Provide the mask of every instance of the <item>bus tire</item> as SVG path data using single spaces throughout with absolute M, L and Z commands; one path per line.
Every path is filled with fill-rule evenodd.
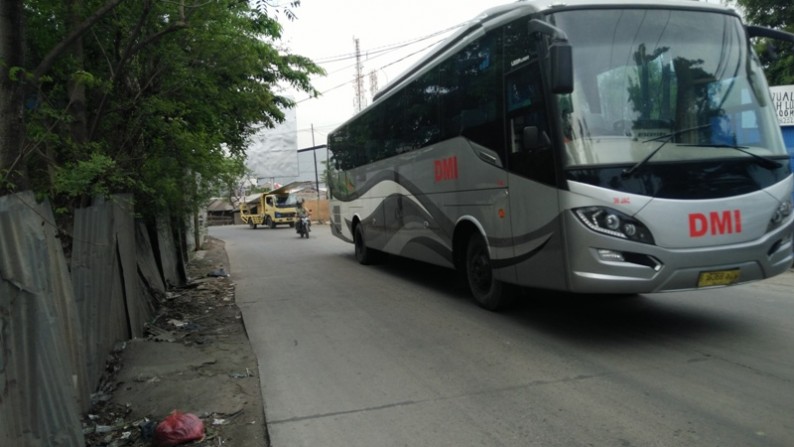
M 465 271 L 470 292 L 479 306 L 490 311 L 502 310 L 512 302 L 512 290 L 509 285 L 493 278 L 493 269 L 487 246 L 483 237 L 478 233 L 472 235 L 466 248 Z
M 249 226 L 251 229 L 255 229 L 257 228 L 257 224 L 256 224 L 252 222 L 251 223 L 250 221 Z
M 270 229 L 274 229 L 276 226 L 275 222 L 269 217 L 271 216 L 266 216 L 265 223 Z
M 355 225 L 354 235 L 355 256 L 358 262 L 363 265 L 371 265 L 377 263 L 377 251 L 366 246 L 363 229 L 361 224 Z

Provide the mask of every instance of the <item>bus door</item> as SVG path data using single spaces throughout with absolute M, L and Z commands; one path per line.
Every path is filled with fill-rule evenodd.
M 507 138 L 508 144 L 509 198 L 512 239 L 517 278 L 522 285 L 545 284 L 565 281 L 560 244 L 559 199 L 556 183 L 553 132 L 549 119 L 548 100 L 543 87 L 541 66 L 536 57 L 509 69 L 505 74 Z

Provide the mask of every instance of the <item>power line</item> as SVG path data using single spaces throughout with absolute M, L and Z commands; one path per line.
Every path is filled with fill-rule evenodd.
M 371 61 L 395 51 L 399 49 L 404 48 L 410 45 L 404 45 L 406 46 L 393 47 L 386 51 L 382 51 L 375 53 L 365 53 L 366 58 L 365 61 Z M 356 62 L 342 67 L 328 73 L 326 75 L 331 75 L 348 70 L 356 66 Z M 441 41 L 442 40 L 436 40 L 431 46 Z M 412 44 L 420 42 L 419 41 L 412 43 Z M 387 64 L 387 66 L 391 64 Z
M 378 51 L 365 51 L 363 55 L 366 57 L 365 60 L 370 61 L 411 45 L 418 43 L 427 39 L 423 38 L 404 44 L 396 44 L 392 46 L 378 48 L 385 48 Z M 327 73 L 326 77 L 338 73 L 357 67 L 357 62 L 352 63 L 336 69 Z M 432 36 L 438 35 L 455 28 L 449 28 L 446 30 L 432 34 Z M 355 59 L 355 53 L 351 53 L 351 56 L 347 59 Z M 440 42 L 438 39 L 434 44 Z M 392 65 L 391 63 L 384 66 Z M 342 62 L 342 59 L 338 60 Z
M 401 42 L 385 45 L 371 49 L 361 51 L 367 55 L 377 55 L 384 52 L 388 52 L 414 44 L 449 32 L 466 24 L 466 22 L 426 35 L 409 40 Z M 346 53 L 334 56 L 314 59 L 315 63 L 320 65 L 344 61 L 351 60 L 356 58 L 356 52 L 351 53 Z
M 440 43 L 444 39 L 440 39 L 424 47 L 401 58 L 389 63 L 382 66 L 377 69 L 381 70 L 404 60 L 422 52 Z M 321 95 L 330 92 L 339 88 L 344 87 L 349 85 L 350 81 L 345 81 L 335 86 L 320 92 Z M 298 104 L 308 101 L 312 99 L 319 99 L 316 97 L 308 97 L 294 102 Z
M 374 59 L 397 50 L 429 39 L 449 32 L 463 26 L 469 22 L 464 22 L 451 27 L 409 40 L 373 48 L 365 52 L 368 57 L 367 60 Z M 354 52 L 325 58 L 325 61 L 321 58 L 314 61 L 319 65 L 350 60 L 354 60 L 353 64 L 335 70 L 328 74 L 334 74 L 342 72 L 352 68 L 360 69 L 360 61 L 356 57 L 360 57 L 360 53 Z M 431 44 L 398 59 L 392 62 L 385 64 L 376 70 L 380 70 L 393 65 L 413 56 L 443 41 L 443 39 L 438 39 Z M 330 92 L 347 85 L 351 81 L 346 81 L 320 92 L 321 95 Z M 296 105 L 316 98 L 314 97 L 308 97 L 295 102 Z
M 343 122 L 340 121 L 335 123 L 320 125 L 322 126 L 315 126 L 297 129 L 295 130 L 287 130 L 276 132 L 270 132 L 274 129 L 270 128 L 263 128 L 269 137 L 270 136 L 291 135 L 297 132 L 313 132 L 324 135 L 328 135 L 329 132 L 321 130 L 319 129 L 333 129 Z

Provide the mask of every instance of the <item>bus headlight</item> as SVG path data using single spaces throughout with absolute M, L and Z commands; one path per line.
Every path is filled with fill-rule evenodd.
M 649 230 L 640 222 L 620 212 L 610 208 L 602 207 L 586 207 L 574 209 L 574 213 L 581 221 L 585 225 L 592 230 L 604 234 L 628 240 L 650 244 L 654 244 L 654 240 Z
M 613 231 L 616 231 L 620 229 L 620 219 L 614 214 L 607 214 L 605 219 L 605 223 L 607 228 Z
M 792 209 L 794 209 L 794 204 L 793 206 L 792 201 L 789 197 L 789 199 L 783 200 L 773 214 L 768 225 L 767 231 L 770 231 L 776 228 L 792 214 Z

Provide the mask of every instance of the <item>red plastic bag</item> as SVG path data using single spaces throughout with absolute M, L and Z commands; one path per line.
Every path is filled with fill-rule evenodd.
M 154 445 L 158 447 L 170 447 L 196 440 L 202 440 L 204 437 L 204 423 L 196 416 L 189 413 L 182 413 L 175 410 L 161 422 L 157 425 L 154 435 Z

